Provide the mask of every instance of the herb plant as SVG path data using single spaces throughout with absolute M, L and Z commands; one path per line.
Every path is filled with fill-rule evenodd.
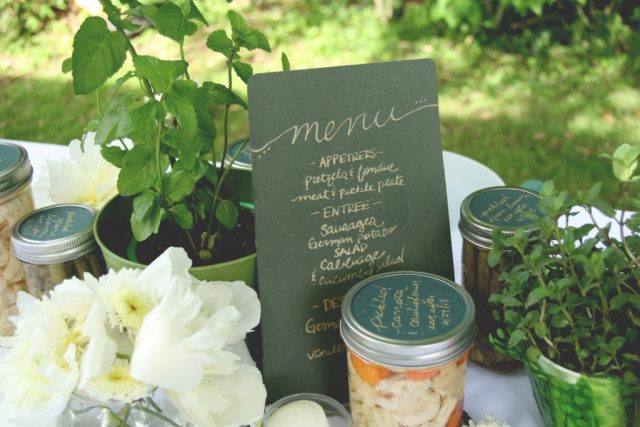
M 240 53 L 244 50 L 271 50 L 268 40 L 260 31 L 249 26 L 240 14 L 229 10 L 228 17 L 231 27 L 231 37 L 222 29 L 211 32 L 206 41 L 207 48 L 224 56 L 227 69 L 227 85 L 206 81 L 197 84 L 190 76 L 184 50 L 185 40 L 196 32 L 198 26 L 208 24 L 193 1 L 141 3 L 136 0 L 122 0 L 118 6 L 110 0 L 100 0 L 112 29 L 103 18 L 96 16 L 86 18 L 75 35 L 72 56 L 63 63 L 63 70 L 72 72 L 74 93 L 87 94 L 107 85 L 107 81 L 121 70 L 128 55 L 134 67 L 120 76 L 111 89 L 111 97 L 100 118 L 92 123 L 88 130 L 96 130 L 96 143 L 101 144 L 103 157 L 120 169 L 117 183 L 119 195 L 134 197 L 131 224 L 134 238 L 141 242 L 157 232 L 164 220 L 170 221 L 184 231 L 185 248 L 196 263 L 211 260 L 214 247 L 221 239 L 223 228 L 233 229 L 238 219 L 239 203 L 225 189 L 224 184 L 230 165 L 224 161 L 229 143 L 227 127 L 230 106 L 236 105 L 246 110 L 248 104 L 232 90 L 234 72 L 245 84 L 253 74 L 252 66 L 241 60 Z M 124 30 L 134 31 L 139 27 L 133 21 L 141 18 L 149 20 L 160 34 L 176 42 L 176 59 L 165 59 L 139 54 Z M 217 132 L 213 114 L 218 109 L 224 109 L 221 153 L 214 148 Z M 131 79 L 139 81 L 139 90 L 131 92 L 122 90 L 123 83 Z M 124 143 L 126 138 L 134 144 Z M 113 145 L 114 140 L 123 143 Z
M 534 361 L 542 354 L 563 367 L 586 374 L 610 374 L 637 386 L 640 375 L 640 263 L 640 213 L 631 213 L 628 209 L 640 210 L 637 188 L 640 176 L 635 175 L 640 155 L 640 146 L 620 145 L 611 158 L 614 174 L 623 189 L 621 204 L 622 212 L 618 212 L 600 198 L 601 184 L 596 184 L 590 190 L 573 195 L 555 190 L 552 181 L 542 187 L 538 221 L 541 231 L 539 235 L 528 236 L 521 230 L 506 239 L 497 232 L 493 237 L 493 244 L 489 259 L 491 266 L 503 261 L 506 266 L 501 278 L 504 282 L 504 290 L 491 296 L 490 301 L 495 306 L 494 314 L 500 325 L 490 342 L 500 350 L 514 357 Z M 576 214 L 577 209 L 583 209 L 592 221 L 576 227 L 569 224 L 569 219 Z M 609 219 L 597 222 L 594 214 L 597 209 Z

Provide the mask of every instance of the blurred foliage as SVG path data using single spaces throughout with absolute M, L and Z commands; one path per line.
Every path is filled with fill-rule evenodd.
M 501 36 L 495 28 L 479 26 L 474 33 L 463 19 L 451 30 L 444 21 L 432 19 L 431 10 L 440 0 L 393 0 L 395 14 L 386 24 L 380 20 L 372 0 L 234 0 L 230 7 L 241 12 L 252 25 L 262 30 L 272 43 L 274 55 L 251 54 L 244 58 L 263 70 L 280 70 L 280 54 L 285 51 L 293 69 L 299 69 L 429 57 L 435 59 L 438 70 L 442 144 L 445 149 L 466 155 L 489 166 L 510 185 L 516 185 L 529 178 L 552 179 L 569 190 L 584 188 L 595 182 L 604 180 L 604 186 L 612 186 L 605 162 L 596 157 L 598 153 L 612 150 L 621 143 L 638 144 L 640 140 L 640 61 L 637 20 L 621 6 L 608 27 L 598 27 L 589 32 L 582 20 L 567 21 L 565 31 L 582 31 L 562 39 L 551 18 L 548 26 L 527 21 L 512 6 L 506 7 L 500 28 L 510 31 Z M 0 41 L 0 137 L 64 143 L 80 136 L 89 116 L 95 115 L 95 96 L 73 96 L 69 76 L 60 72 L 61 61 L 70 56 L 73 32 L 82 23 L 82 16 L 73 11 L 51 23 L 29 43 Z M 225 63 L 200 48 L 207 35 L 206 31 L 194 35 L 194 43 L 184 45 L 193 79 L 224 82 Z M 179 58 L 178 50 L 149 31 L 141 34 L 136 42 L 146 47 L 143 53 L 169 59 Z M 219 26 L 229 6 L 224 0 L 198 2 L 211 27 Z M 244 115 L 232 111 L 232 135 L 244 135 L 249 130 Z M 555 3 L 544 3 L 542 17 L 552 12 Z M 477 5 L 498 4 L 497 0 L 484 0 Z M 531 11 L 524 14 L 534 20 L 541 18 Z M 512 28 L 511 23 L 518 21 L 529 25 Z M 594 3 L 597 10 L 604 10 L 605 2 Z M 99 93 L 101 98 L 108 99 L 108 93 Z
M 482 0 L 425 0 L 411 1 L 405 0 L 395 8 L 395 17 L 391 23 L 396 29 L 401 38 L 415 40 L 427 37 L 442 36 L 460 40 L 470 36 L 482 44 L 500 48 L 512 52 L 525 52 L 544 55 L 551 46 L 588 43 L 591 54 L 604 55 L 627 54 L 636 67 L 640 68 L 640 4 L 635 0 Z
M 0 0 L 0 28 L 10 36 L 16 37 L 36 34 L 44 28 L 46 23 L 56 18 L 59 13 L 68 9 L 68 4 L 67 0 L 24 0 L 20 1 L 8 0 Z

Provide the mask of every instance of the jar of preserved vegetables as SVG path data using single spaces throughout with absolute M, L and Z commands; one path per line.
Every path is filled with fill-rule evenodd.
M 94 238 L 92 226 L 95 216 L 95 210 L 88 206 L 76 204 L 60 204 L 39 209 L 23 217 L 13 228 L 11 240 L 16 257 L 22 261 L 29 293 L 39 297 L 67 278 L 76 277 L 83 279 L 86 272 L 98 277 L 105 272 L 104 260 Z
M 34 203 L 31 188 L 31 181 L 33 169 L 29 161 L 27 151 L 21 146 L 0 141 L 0 335 L 9 335 L 13 333 L 13 327 L 8 318 L 16 313 L 16 295 L 19 290 L 27 290 L 23 271 L 18 259 L 14 256 L 11 246 L 11 231 L 14 224 L 24 215 L 34 209 Z
M 346 295 L 342 305 L 341 334 L 347 347 L 350 407 L 354 423 L 359 427 L 383 426 L 388 427 L 419 426 L 461 426 L 463 408 L 463 395 L 468 352 L 474 341 L 476 329 L 474 324 L 475 312 L 472 298 L 461 286 L 435 275 L 417 272 L 395 272 L 373 276 L 355 285 Z
M 463 285 L 472 296 L 476 307 L 476 320 L 478 331 L 477 343 L 471 351 L 470 359 L 483 366 L 496 371 L 511 371 L 522 366 L 521 362 L 499 352 L 492 347 L 488 340 L 489 334 L 495 332 L 496 326 L 489 300 L 491 294 L 500 290 L 502 286 L 499 277 L 503 270 L 503 260 L 492 269 L 487 263 L 492 241 L 491 234 L 497 229 L 506 237 L 511 236 L 518 229 L 524 229 L 527 234 L 539 233 L 539 229 L 529 214 L 537 212 L 540 197 L 536 192 L 520 188 L 500 187 L 491 187 L 474 192 L 466 197 L 461 204 L 459 228 L 463 238 L 462 261 L 462 277 Z

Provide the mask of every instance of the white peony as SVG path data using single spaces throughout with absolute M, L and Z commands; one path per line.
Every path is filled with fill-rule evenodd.
M 89 205 L 99 209 L 110 199 L 117 194 L 117 180 L 119 169 L 105 160 L 101 154 L 101 147 L 94 143 L 95 133 L 91 132 L 84 135 L 84 141 L 74 140 L 69 143 L 70 158 L 47 160 L 41 172 L 41 178 L 35 186 L 54 203 L 79 203 Z
M 109 404 L 119 402 L 130 406 L 147 405 L 157 388 L 170 400 L 187 420 L 201 427 L 237 426 L 257 421 L 263 413 L 266 395 L 260 372 L 255 368 L 243 340 L 247 332 L 256 326 L 260 317 L 260 305 L 255 291 L 240 282 L 199 282 L 188 273 L 191 262 L 183 249 L 170 248 L 144 270 L 126 269 L 109 273 L 97 279 L 87 274 L 83 280 L 72 278 L 55 287 L 51 294 L 38 299 L 25 293 L 18 294 L 19 315 L 12 319 L 16 327 L 16 336 L 0 338 L 0 425 L 39 426 L 55 425 L 73 393 Z
M 75 337 L 61 311 L 48 299 L 39 300 L 25 293 L 20 292 L 17 302 L 21 314 L 12 319 L 16 326 L 16 337 L 0 337 L 0 345 L 11 347 L 0 360 L 0 393 L 3 397 L 0 407 L 0 412 L 8 422 L 16 425 L 40 427 L 56 425 L 56 420 L 65 408 L 78 382 L 80 375 L 80 367 L 76 357 L 78 348 L 75 341 Z
M 260 418 L 263 413 L 266 393 L 260 373 L 255 367 L 244 362 L 242 349 L 236 345 L 259 321 L 260 309 L 256 293 L 241 282 L 201 282 L 191 279 L 191 283 L 176 281 L 167 291 L 158 305 L 147 314 L 137 336 L 131 362 L 131 376 L 146 383 L 163 388 L 169 398 L 178 408 L 184 417 L 202 427 L 230 426 L 251 423 Z

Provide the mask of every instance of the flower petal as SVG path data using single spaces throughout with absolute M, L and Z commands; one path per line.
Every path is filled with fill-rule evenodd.
M 206 375 L 203 381 L 196 389 L 185 392 L 167 392 L 168 397 L 178 408 L 183 416 L 193 423 L 203 427 L 228 427 L 254 423 L 262 417 L 266 398 L 266 390 L 259 370 L 253 366 L 245 365 L 240 365 L 232 375 L 226 376 Z

